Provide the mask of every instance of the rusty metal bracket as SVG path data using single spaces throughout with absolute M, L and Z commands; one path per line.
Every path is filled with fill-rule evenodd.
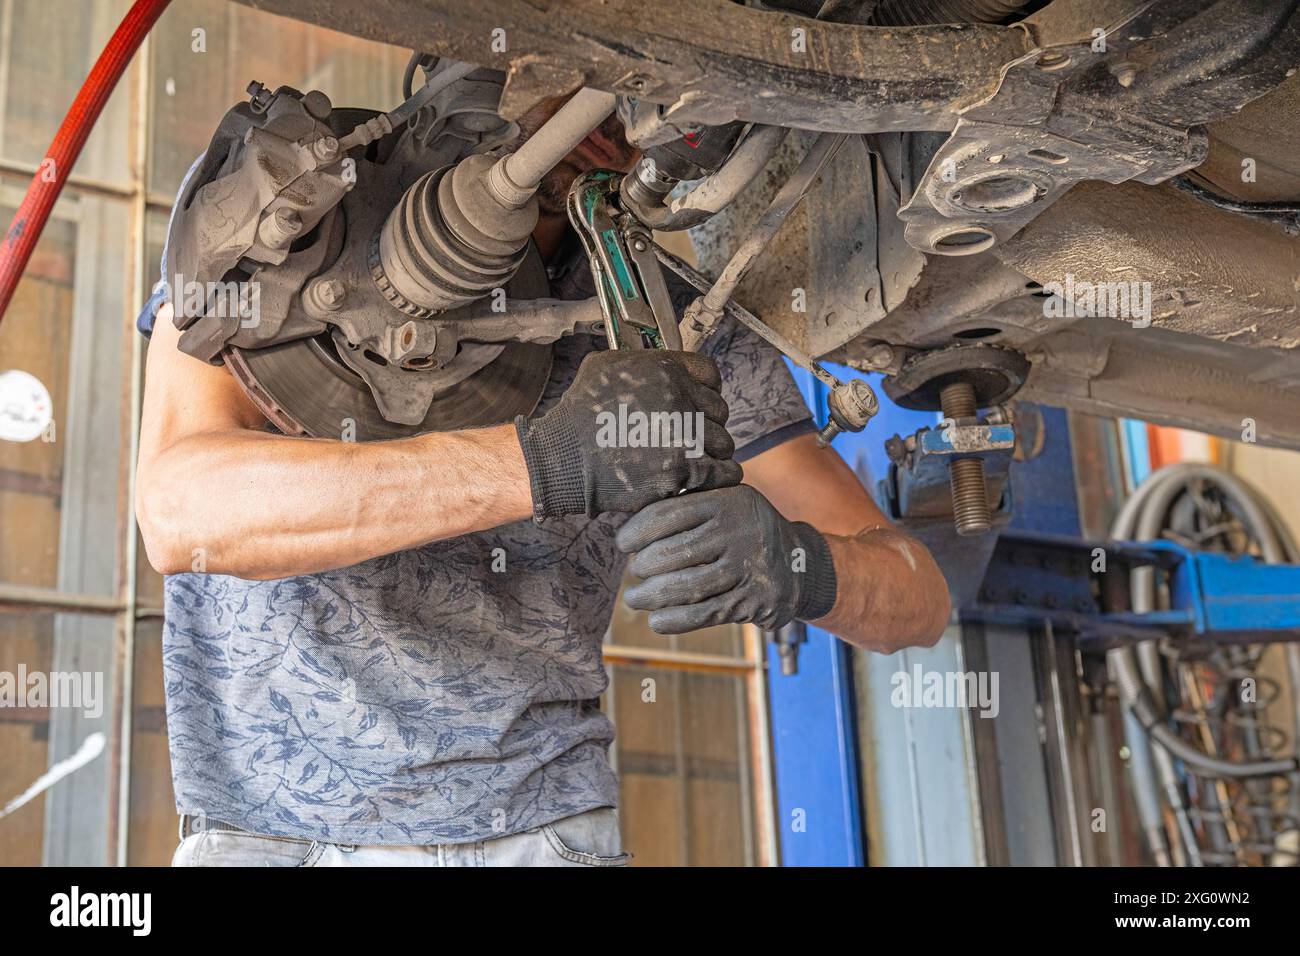
M 977 254 L 1011 237 L 1081 180 L 1158 184 L 1199 165 L 1206 157 L 1208 139 L 1200 124 L 1229 114 L 1282 81 L 1293 66 L 1300 15 L 1294 2 L 1279 3 L 1264 12 L 1237 0 L 1174 0 L 1136 5 L 1103 28 L 1063 18 L 1069 4 L 1048 6 L 1043 22 L 1023 25 L 1034 47 L 1006 66 L 997 93 L 962 110 L 952 135 L 934 155 L 911 200 L 900 210 L 908 243 L 923 252 L 954 256 Z M 1205 63 L 1212 52 L 1219 84 L 1214 99 L 1189 95 L 1203 88 Z M 1282 47 L 1281 56 L 1266 52 L 1274 46 Z

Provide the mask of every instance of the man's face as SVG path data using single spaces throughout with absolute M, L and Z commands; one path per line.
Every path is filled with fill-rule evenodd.
M 542 179 L 537 192 L 541 214 L 545 216 L 561 216 L 565 214 L 565 203 L 570 186 L 581 173 L 597 168 L 612 169 L 624 172 L 630 171 L 640 153 L 625 141 L 623 125 L 615 113 L 611 115 Z M 571 94 L 543 101 L 518 120 L 522 133 L 519 144 L 527 140 L 571 98 Z

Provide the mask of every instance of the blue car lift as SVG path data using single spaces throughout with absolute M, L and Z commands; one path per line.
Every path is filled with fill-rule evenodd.
M 1073 538 L 1011 531 L 1000 536 L 977 598 L 961 607 L 964 618 L 1019 623 L 1050 621 L 1077 633 L 1082 639 L 1148 639 L 1159 634 L 1210 639 L 1220 642 L 1264 643 L 1300 639 L 1300 566 L 1262 563 L 1253 558 L 1192 551 L 1173 542 L 1089 542 Z M 1131 570 L 1150 567 L 1168 581 L 1171 609 L 1145 613 L 1131 613 L 1128 588 Z
M 1191 551 L 1171 542 L 1095 542 L 1082 540 L 1067 417 L 1063 410 L 1043 408 L 1041 426 L 1048 437 L 1041 452 L 1029 461 L 1012 462 L 1000 509 L 1002 530 L 988 552 L 987 566 L 968 600 L 961 602 L 961 620 L 1020 625 L 1053 622 L 1085 639 L 1120 640 L 1174 633 L 1223 641 L 1300 640 L 1300 566 L 1262 564 L 1252 559 Z M 767 668 L 781 859 L 785 866 L 862 866 L 867 862 L 867 828 L 863 807 L 860 735 L 871 733 L 877 751 L 867 773 L 879 773 L 882 809 L 907 808 L 914 832 L 897 835 L 895 826 L 877 830 L 881 853 L 889 863 L 974 864 L 984 862 L 978 822 L 970 811 L 974 784 L 955 773 L 962 755 L 950 754 L 964 716 L 946 713 L 904 728 L 876 726 L 896 716 L 879 709 L 865 721 L 856 712 L 854 660 L 849 647 L 827 632 L 808 627 L 799 637 L 796 674 Z M 868 485 L 891 472 L 882 436 L 936 427 L 938 415 L 899 408 L 879 390 L 881 410 L 865 433 L 839 435 L 832 445 Z M 1172 608 L 1167 611 L 1136 615 L 1129 610 L 1128 570 L 1149 566 L 1168 579 Z M 791 367 L 819 426 L 827 419 L 826 388 L 806 371 Z M 946 637 L 937 648 L 916 655 L 941 667 L 962 666 L 960 642 Z M 935 773 L 947 783 L 942 789 L 915 785 L 917 759 L 952 760 Z M 887 666 L 863 677 L 878 696 Z M 854 377 L 853 370 L 832 368 L 841 377 Z

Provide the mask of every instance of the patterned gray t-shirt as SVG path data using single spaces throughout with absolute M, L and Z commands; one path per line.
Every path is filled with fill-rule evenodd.
M 626 561 L 613 542 L 625 515 L 514 523 L 374 559 L 348 568 L 269 582 L 191 573 L 166 577 L 164 656 L 168 729 L 177 808 L 261 833 L 361 845 L 462 843 L 502 836 L 617 802 L 617 783 L 606 756 L 614 728 L 598 706 L 608 682 L 600 651 Z M 811 428 L 808 411 L 780 354 L 746 330 L 723 327 L 707 346 L 720 365 L 739 461 Z M 583 336 L 561 340 L 539 411 L 557 401 L 596 340 Z M 556 293 L 569 297 L 584 292 L 579 282 Z

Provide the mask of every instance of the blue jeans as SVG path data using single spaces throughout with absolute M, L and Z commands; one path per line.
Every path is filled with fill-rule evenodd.
M 300 867 L 385 866 L 403 867 L 626 866 L 630 856 L 622 852 L 617 812 L 612 808 L 600 808 L 568 817 L 529 831 L 475 843 L 420 846 L 354 846 L 221 830 L 207 830 L 186 836 L 175 851 L 172 866 L 265 866 Z

